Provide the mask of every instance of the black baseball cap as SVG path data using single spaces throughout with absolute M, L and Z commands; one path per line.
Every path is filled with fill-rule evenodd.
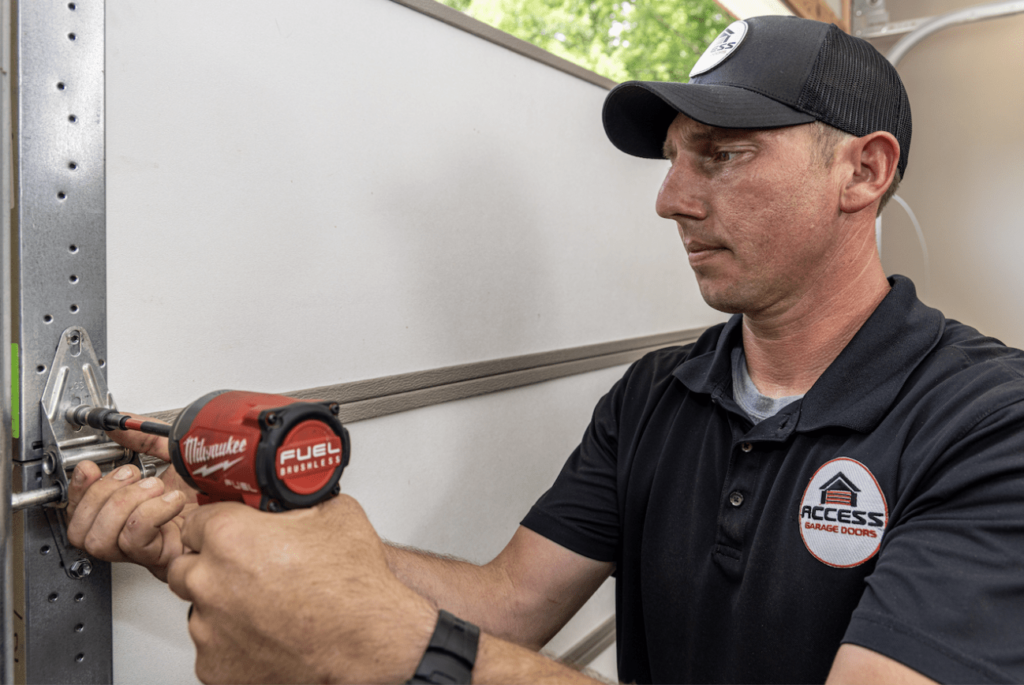
M 646 158 L 660 158 L 668 127 L 680 111 L 700 123 L 723 128 L 775 128 L 820 121 L 858 137 L 880 130 L 890 132 L 900 144 L 899 172 L 905 174 L 911 138 L 911 113 L 906 91 L 895 68 L 868 42 L 845 33 L 834 25 L 790 16 L 762 16 L 734 22 L 712 42 L 690 73 L 689 83 L 629 81 L 614 87 L 607 97 L 602 111 L 605 130 L 612 143 L 625 153 Z

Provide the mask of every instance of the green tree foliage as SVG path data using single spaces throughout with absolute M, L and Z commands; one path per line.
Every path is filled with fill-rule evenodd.
M 583 67 L 617 81 L 632 80 L 686 81 L 690 70 L 705 48 L 732 20 L 713 0 L 440 0 L 445 4 Z

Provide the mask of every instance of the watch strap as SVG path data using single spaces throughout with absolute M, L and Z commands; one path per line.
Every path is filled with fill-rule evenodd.
M 478 627 L 457 617 L 441 609 L 434 632 L 422 659 L 414 675 L 407 683 L 454 684 L 470 685 L 477 653 L 480 632 Z

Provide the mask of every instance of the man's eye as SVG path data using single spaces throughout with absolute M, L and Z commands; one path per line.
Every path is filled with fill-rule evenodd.
M 714 154 L 714 161 L 719 162 L 727 162 L 731 161 L 737 153 L 730 151 L 719 151 Z

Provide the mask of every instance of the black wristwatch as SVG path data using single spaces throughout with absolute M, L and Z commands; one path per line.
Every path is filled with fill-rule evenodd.
M 470 684 L 477 653 L 480 632 L 478 627 L 460 619 L 441 609 L 435 629 L 424 655 L 414 675 L 408 682 L 412 684 L 424 683 L 437 685 L 446 684 Z

